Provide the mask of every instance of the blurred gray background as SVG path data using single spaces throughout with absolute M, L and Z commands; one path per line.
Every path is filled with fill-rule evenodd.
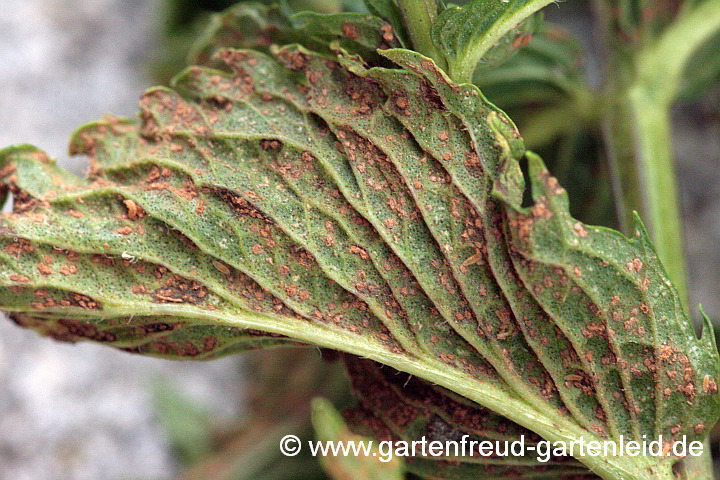
M 0 318 L 0 480 L 80 480 L 169 479 L 178 472 L 165 433 L 153 410 L 152 387 L 163 379 L 206 408 L 218 424 L 238 416 L 243 402 L 243 383 L 237 357 L 205 363 L 181 363 L 130 355 L 87 343 L 70 345 L 53 342 Z M 146 71 L 154 36 L 158 2 L 141 0 L 0 0 L 0 146 L 28 142 L 43 148 L 62 165 L 77 173 L 85 173 L 85 158 L 69 159 L 66 152 L 69 136 L 76 127 L 109 113 L 132 116 L 141 93 L 153 83 Z
M 206 363 L 179 363 L 138 357 L 89 344 L 67 345 L 48 340 L 0 320 L 0 480 L 171 479 L 178 471 L 164 430 L 153 411 L 152 386 L 164 379 L 207 408 L 216 424 L 242 414 L 244 383 L 238 357 Z M 75 127 L 109 113 L 133 116 L 139 96 L 153 82 L 147 74 L 151 48 L 157 43 L 158 1 L 139 0 L 0 0 L 0 147 L 15 143 L 32 143 L 42 148 L 75 173 L 84 173 L 86 160 L 67 158 L 67 140 Z M 708 95 L 705 101 L 676 107 L 674 140 L 686 226 L 693 304 L 703 303 L 709 315 L 720 316 L 720 299 L 716 293 L 720 280 L 720 117 L 718 109 L 720 94 Z M 554 20 L 562 20 L 580 35 L 589 36 L 587 11 L 573 8 L 586 3 L 575 0 L 550 13 Z

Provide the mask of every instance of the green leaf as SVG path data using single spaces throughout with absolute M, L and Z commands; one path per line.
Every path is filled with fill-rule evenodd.
M 669 26 L 673 23 L 679 12 L 709 0 L 686 0 L 679 2 L 672 0 L 606 0 L 600 5 L 600 9 L 606 11 L 609 22 L 609 30 L 611 41 L 630 46 L 650 43 Z
M 538 19 L 528 19 L 531 15 L 552 2 L 552 0 L 501 0 L 497 1 L 475 0 L 461 7 L 449 7 L 439 15 L 432 27 L 432 35 L 435 43 L 445 56 L 448 63 L 450 77 L 459 82 L 470 82 L 474 71 L 483 59 L 496 62 L 503 61 L 510 52 L 527 44 L 527 40 L 537 25 Z M 496 49 L 493 56 L 492 49 Z
M 521 109 L 520 114 L 524 111 L 533 111 L 533 107 L 555 105 L 564 101 L 577 101 L 578 95 L 590 95 L 586 91 L 584 76 L 584 52 L 576 39 L 563 29 L 546 23 L 542 28 L 533 35 L 529 44 L 517 50 L 517 54 L 502 64 L 488 67 L 482 66 L 475 71 L 473 83 L 478 86 L 485 96 L 504 109 Z
M 718 32 L 692 55 L 685 66 L 680 93 L 684 99 L 694 99 L 720 83 L 720 32 Z
M 383 18 L 392 25 L 393 31 L 398 37 L 402 45 L 407 48 L 410 44 L 402 14 L 395 1 L 396 0 L 365 0 L 365 3 L 369 11 L 378 17 Z
M 340 47 L 355 53 L 362 53 L 364 58 L 371 56 L 376 50 L 401 46 L 391 24 L 376 16 L 358 13 L 322 14 L 311 12 L 303 12 L 295 15 L 291 18 L 296 24 L 296 31 L 305 33 L 309 36 L 319 38 L 329 42 L 335 39 Z
M 368 358 L 435 383 L 550 440 L 642 438 L 662 434 L 667 441 L 702 438 L 718 418 L 718 356 L 712 332 L 698 339 L 640 225 L 637 239 L 578 223 L 567 214 L 567 196 L 534 155 L 530 157 L 534 206 L 522 209 L 523 179 L 518 162 L 525 152 L 513 123 L 471 84 L 456 85 L 426 57 L 406 50 L 386 50 L 382 54 L 401 68 L 368 68 L 354 56 L 317 54 L 296 45 L 273 49 L 274 58 L 255 51 L 230 49 L 217 52 L 227 71 L 192 66 L 174 79 L 175 90 L 154 87 L 142 97 L 139 121 L 109 119 L 80 128 L 71 140 L 71 152 L 89 156 L 91 169 L 87 180 L 70 176 L 35 148 L 19 146 L 0 151 L 0 179 L 13 198 L 13 212 L 0 218 L 0 307 L 19 323 L 66 340 L 88 338 L 139 353 L 171 357 L 209 358 L 251 348 L 299 342 L 336 349 Z M 671 479 L 673 458 L 588 457 L 577 458 L 603 478 Z
M 397 457 L 388 457 L 375 444 L 371 450 L 372 455 L 330 455 L 322 456 L 320 460 L 326 471 L 331 478 L 338 480 L 403 480 L 405 471 L 402 459 Z M 341 443 L 347 445 L 353 442 L 359 447 L 361 443 L 368 444 L 373 440 L 351 433 L 341 416 L 330 401 L 318 397 L 312 401 L 312 422 L 315 430 L 317 441 L 327 444 L 334 443 Z
M 385 442 L 412 442 L 453 441 L 458 443 L 457 456 L 453 446 L 449 447 L 452 457 L 421 457 L 421 443 L 417 443 L 416 456 L 407 459 L 408 471 L 421 478 L 442 479 L 469 479 L 498 480 L 507 478 L 538 479 L 598 479 L 586 467 L 569 457 L 555 457 L 541 445 L 537 451 L 541 438 L 532 432 L 443 388 L 365 359 L 347 356 L 346 364 L 353 383 L 353 392 L 360 405 L 344 413 L 354 430 Z M 533 448 L 533 453 L 527 448 L 524 456 L 502 456 L 497 453 L 502 452 L 514 442 Z M 470 442 L 484 443 L 484 454 L 478 447 L 470 448 Z M 462 443 L 464 437 L 466 442 L 463 450 Z
M 333 49 L 341 48 L 351 53 L 359 54 L 370 63 L 386 63 L 385 59 L 376 53 L 376 49 L 386 49 L 402 46 L 402 41 L 395 33 L 397 27 L 381 18 L 369 14 L 353 13 L 324 14 L 308 11 L 302 12 L 288 17 L 282 9 L 276 6 L 269 6 L 253 2 L 239 4 L 221 13 L 214 15 L 205 32 L 196 43 L 190 55 L 194 63 L 219 67 L 221 65 L 212 62 L 213 54 L 224 47 L 246 48 L 268 52 L 271 45 L 281 45 L 298 42 L 313 50 L 330 54 Z
M 166 379 L 161 378 L 153 382 L 152 394 L 154 407 L 154 413 L 167 433 L 176 457 L 183 465 L 188 466 L 200 461 L 212 452 L 212 427 L 210 414 L 200 402 L 187 397 Z

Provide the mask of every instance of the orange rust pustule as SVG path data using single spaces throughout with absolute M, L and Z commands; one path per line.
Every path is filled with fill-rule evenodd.
M 86 295 L 74 292 L 68 292 L 66 296 L 61 300 L 57 300 L 48 295 L 44 297 L 43 301 L 32 302 L 31 304 L 35 309 L 40 310 L 58 307 L 76 307 L 88 310 L 102 310 L 102 307 L 101 303 Z
M 19 238 L 15 238 L 12 243 L 8 244 L 4 249 L 5 252 L 16 257 L 18 257 L 26 253 L 32 253 L 35 249 L 31 242 L 25 239 Z
M 107 343 L 115 341 L 116 339 L 115 335 L 110 332 L 105 332 L 98 330 L 96 326 L 88 322 L 84 322 L 70 319 L 62 319 L 57 321 L 57 324 L 67 329 L 67 333 L 72 336 L 78 338 L 83 338 L 94 341 Z
M 407 404 L 393 391 L 373 367 L 369 369 L 360 362 L 355 362 L 353 357 L 348 357 L 346 364 L 351 377 L 354 391 L 358 392 L 361 404 L 371 410 L 384 412 L 387 419 L 397 427 L 402 428 L 410 424 L 419 416 L 428 415 L 423 409 Z
M 302 52 L 289 50 L 283 50 L 278 53 L 278 57 L 288 69 L 295 71 L 300 71 L 306 69 L 310 61 L 310 56 Z
M 377 417 L 369 410 L 360 407 L 344 410 L 343 415 L 344 419 L 353 430 L 360 434 L 365 434 L 370 433 L 372 437 L 379 441 L 383 441 L 398 440 L 399 438 L 393 435 L 392 431 L 381 419 Z
M 183 324 L 181 323 L 177 323 L 171 324 L 163 322 L 159 322 L 155 323 L 151 323 L 142 325 L 138 328 L 141 328 L 144 334 L 151 334 L 174 330 L 177 328 L 181 328 Z
M 276 153 L 282 150 L 284 145 L 281 141 L 273 139 L 265 139 L 260 141 L 261 148 L 267 151 L 275 152 Z
M 251 336 L 263 337 L 280 338 L 290 338 L 286 336 L 281 334 L 269 332 L 266 332 L 254 329 L 245 329 L 244 332 L 245 333 Z
M 217 348 L 219 343 L 216 337 L 212 336 L 207 336 L 199 340 L 199 345 L 188 340 L 180 341 L 175 341 L 170 337 L 166 336 L 145 344 L 137 346 L 121 348 L 121 350 L 131 353 L 147 355 L 153 355 L 183 357 L 193 358 L 202 355 L 207 355 Z

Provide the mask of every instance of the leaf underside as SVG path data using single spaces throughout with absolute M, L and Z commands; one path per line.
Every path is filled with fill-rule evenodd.
M 466 435 L 465 442 L 490 442 L 483 454 L 475 447 L 474 458 L 432 458 L 412 457 L 408 459 L 407 470 L 422 478 L 463 480 L 477 479 L 490 480 L 511 478 L 526 479 L 558 479 L 577 480 L 598 479 L 583 465 L 569 457 L 540 456 L 543 461 L 539 461 L 537 451 L 540 436 L 447 390 L 368 360 L 347 356 L 346 365 L 353 382 L 353 393 L 359 402 L 358 406 L 345 412 L 345 417 L 355 429 L 380 441 L 403 441 L 411 444 L 425 438 L 428 442 L 439 441 L 444 443 L 448 441 L 461 442 Z M 522 441 L 534 449 L 532 455 L 528 448 L 524 456 L 508 455 L 506 444 Z
M 612 230 L 584 225 L 569 216 L 566 194 L 536 156 L 527 153 L 534 205 L 522 208 L 524 181 L 519 162 L 526 152 L 513 123 L 472 85 L 456 85 L 428 59 L 407 50 L 383 50 L 383 61 L 394 68 L 369 67 L 334 43 L 322 54 L 294 45 L 272 49 L 273 55 L 250 50 L 222 49 L 206 60 L 224 63 L 224 68 L 190 67 L 174 79 L 173 89 L 153 88 L 142 97 L 139 121 L 110 118 L 81 127 L 71 141 L 71 153 L 89 156 L 89 178 L 71 177 L 34 146 L 14 146 L 0 152 L 0 173 L 4 191 L 12 194 L 13 211 L 0 219 L 0 306 L 15 322 L 61 340 L 90 339 L 136 353 L 174 358 L 212 358 L 249 349 L 309 343 L 373 359 L 447 388 L 510 419 L 510 429 L 532 428 L 547 437 L 555 432 L 585 432 L 588 438 L 658 438 L 703 438 L 718 416 L 717 357 L 712 331 L 698 340 L 640 223 L 632 240 Z M 391 434 L 402 437 L 408 431 L 376 411 Z M 411 420 L 429 429 L 434 420 L 424 410 Z M 554 467 L 577 474 L 578 464 L 564 460 Z M 434 462 L 417 461 L 418 468 L 433 478 Z M 409 393 L 401 402 L 416 402 Z

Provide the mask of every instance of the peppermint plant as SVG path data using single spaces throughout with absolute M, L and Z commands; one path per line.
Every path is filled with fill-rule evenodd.
M 15 145 L 0 151 L 2 196 L 12 199 L 12 211 L 0 217 L 0 308 L 16 323 L 60 341 L 94 340 L 131 353 L 175 359 L 210 359 L 254 349 L 293 346 L 316 346 L 342 352 L 357 403 L 341 419 L 326 400 L 313 402 L 313 422 L 321 438 L 353 438 L 360 434 L 379 440 L 515 440 L 524 436 L 528 442 L 663 440 L 659 455 L 552 455 L 544 462 L 534 454 L 519 456 L 412 457 L 386 466 L 373 459 L 325 459 L 322 464 L 333 478 L 424 479 L 713 479 L 708 446 L 699 458 L 676 453 L 676 442 L 705 442 L 720 413 L 720 359 L 708 318 L 698 338 L 690 320 L 670 143 L 669 108 L 677 97 L 703 91 L 719 74 L 720 1 L 597 0 L 611 74 L 602 94 L 593 94 L 576 68 L 577 46 L 537 14 L 551 0 L 473 0 L 460 7 L 430 0 L 368 0 L 351 11 L 294 13 L 286 6 L 241 3 L 216 17 L 193 50 L 193 64 L 174 77 L 170 87 L 151 87 L 142 98 L 137 119 L 109 118 L 79 127 L 70 141 L 70 153 L 89 156 L 88 177 L 73 177 L 35 146 Z M 519 114 L 538 145 L 582 125 L 604 129 L 618 194 L 616 206 L 624 233 L 584 223 L 570 215 L 567 191 L 526 143 L 515 123 L 499 105 Z

